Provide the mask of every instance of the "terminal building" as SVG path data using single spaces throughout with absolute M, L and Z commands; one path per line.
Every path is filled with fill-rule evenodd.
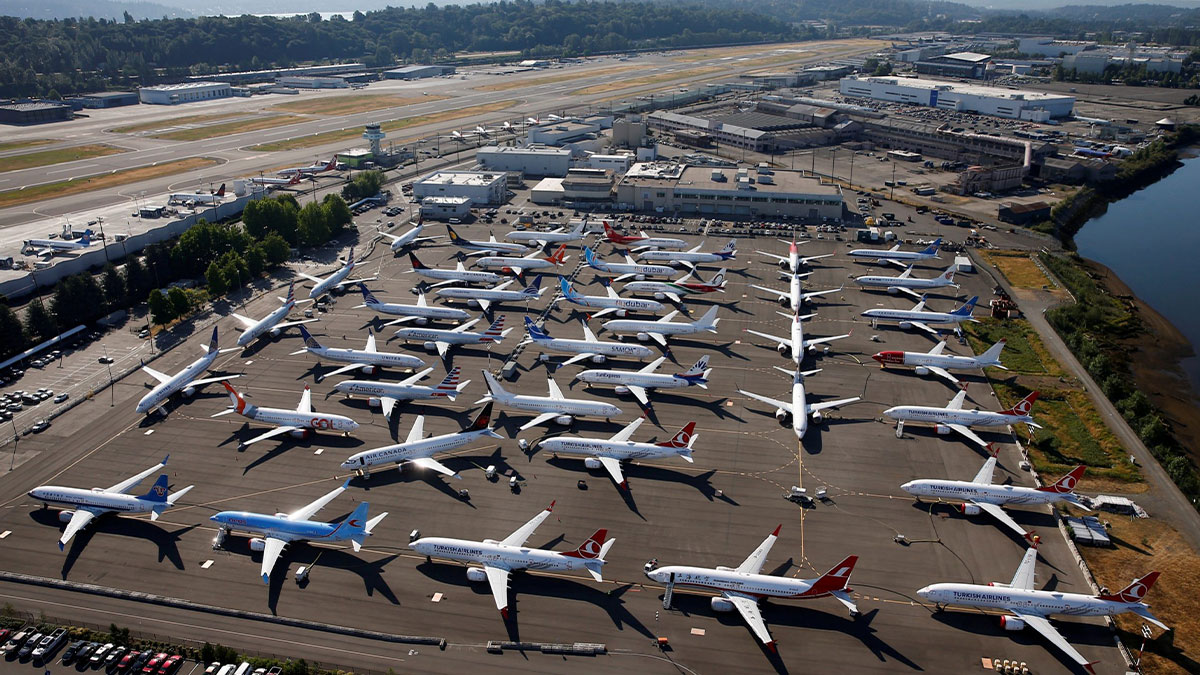
M 917 61 L 914 65 L 917 73 L 921 74 L 945 77 L 976 79 L 985 78 L 991 59 L 990 55 L 971 52 L 957 52 L 957 53 L 934 56 L 927 59 Z
M 618 205 L 635 210 L 695 214 L 719 214 L 754 217 L 792 217 L 814 222 L 841 219 L 844 211 L 843 196 L 839 186 L 804 176 L 801 171 L 692 166 L 666 162 L 635 163 L 616 188 Z
M 504 172 L 437 171 L 413 182 L 413 196 L 423 202 L 428 198 L 466 198 L 469 202 L 468 206 L 489 205 L 497 205 L 504 202 L 507 194 L 507 178 Z
M 971 112 L 1007 118 L 1042 122 L 1050 119 L 1071 116 L 1075 97 L 1029 90 L 1021 90 L 911 78 L 847 76 L 840 81 L 840 93 L 845 96 L 919 105 L 961 112 Z
M 173 105 L 198 101 L 225 98 L 233 95 L 232 88 L 229 83 L 198 81 L 188 83 L 159 85 L 139 88 L 139 95 L 140 101 L 145 104 Z
M 393 79 L 410 80 L 456 74 L 456 69 L 454 66 L 442 65 L 413 65 L 384 71 L 383 76 L 386 79 Z
M 14 125 L 28 125 L 71 120 L 74 116 L 72 106 L 54 101 L 28 101 L 11 103 L 0 105 L 0 123 Z
M 489 146 L 478 149 L 475 157 L 483 169 L 494 171 L 508 171 L 536 177 L 564 177 L 570 168 L 572 152 L 566 149 L 542 146 L 519 147 L 505 146 Z

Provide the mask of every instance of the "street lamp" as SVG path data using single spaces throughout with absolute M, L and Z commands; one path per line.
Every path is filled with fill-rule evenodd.
M 106 263 L 110 263 L 111 261 L 107 252 L 107 241 L 104 233 L 103 226 L 103 217 L 98 216 L 97 219 L 98 226 L 100 230 L 100 237 L 102 242 L 102 246 L 106 260 Z
M 890 190 L 889 200 L 894 200 L 894 195 L 895 181 L 896 165 L 894 161 L 892 163 L 893 168 L 892 175 L 892 180 Z
M 104 351 L 106 368 L 107 368 L 109 378 L 110 400 L 110 407 L 115 407 L 115 398 L 114 383 L 111 368 L 111 359 L 109 358 L 106 345 L 102 345 Z

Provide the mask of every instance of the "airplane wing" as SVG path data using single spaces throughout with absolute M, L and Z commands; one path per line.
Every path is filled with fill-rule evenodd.
M 629 439 L 641 424 L 645 418 L 638 418 L 638 419 L 626 426 L 615 434 L 609 439 L 609 442 L 613 442 L 622 443 L 628 441 Z
M 800 258 L 800 262 L 803 264 L 807 264 L 811 261 L 825 258 L 834 256 L 836 254 L 825 254 L 821 255 L 811 256 Z
M 391 414 L 398 400 L 394 398 L 386 396 L 380 397 L 382 413 L 385 417 L 390 420 Z
M 791 339 L 777 336 L 757 331 L 750 329 L 746 329 L 746 332 L 751 334 L 771 340 L 781 344 L 791 344 Z
M 304 507 L 292 513 L 287 516 L 289 520 L 296 521 L 308 520 L 330 502 L 347 489 L 348 480 L 346 483 Z
M 247 328 L 253 327 L 257 322 L 254 320 L 239 314 L 235 313 L 231 313 L 231 317 L 232 316 L 240 322 Z
M 599 457 L 598 459 L 618 486 L 622 486 L 625 481 L 620 463 L 617 459 L 610 457 Z
M 786 297 L 788 294 L 788 292 L 764 286 L 757 285 L 753 285 L 753 284 L 749 287 L 768 293 L 778 296 L 782 297 Z
M 727 592 L 722 595 L 732 603 L 757 637 L 764 644 L 770 644 L 773 640 L 768 630 L 756 600 L 748 596 Z
M 1035 581 L 1035 571 L 1037 556 L 1037 549 L 1031 545 L 1026 551 L 1023 558 L 1016 571 L 1009 587 L 1018 590 L 1033 590 Z
M 302 429 L 301 427 L 293 426 L 287 425 L 289 426 L 280 426 L 241 443 L 242 446 L 246 446 L 251 444 L 277 436 L 294 431 L 298 431 Z
M 524 546 L 529 538 L 540 524 L 553 512 L 548 508 L 541 511 L 530 520 L 507 537 L 500 541 L 501 544 L 519 547 Z
M 108 488 L 102 491 L 108 493 L 125 493 L 149 476 L 159 471 L 164 467 L 166 462 L 164 461 L 142 472 Z
M 994 469 L 997 462 L 997 457 L 993 454 L 985 463 L 973 479 L 971 483 L 989 485 L 993 483 Z
M 65 547 L 76 534 L 87 526 L 96 516 L 101 514 L 104 511 L 84 508 L 78 508 L 74 512 L 63 533 L 59 541 L 61 550 Z
M 509 570 L 490 565 L 485 565 L 484 569 L 487 575 L 488 582 L 493 594 L 496 606 L 502 613 L 506 612 L 508 604 L 507 597 L 507 590 L 509 575 Z
M 791 402 L 787 402 L 760 395 L 744 390 L 738 389 L 739 393 L 756 400 L 775 406 L 780 409 L 782 409 L 794 414 Z
M 661 333 L 653 332 L 646 333 L 656 342 L 663 347 L 667 347 L 667 340 L 665 335 Z
M 1023 621 L 1030 627 L 1037 631 L 1052 644 L 1063 652 L 1079 665 L 1087 667 L 1091 664 L 1054 628 L 1046 618 L 1038 615 L 1026 614 L 1014 611 L 1015 616 Z
M 564 366 L 572 364 L 594 356 L 594 353 L 589 352 L 585 352 L 573 356 L 565 361 L 562 365 Z
M 482 311 L 487 312 L 491 304 L 491 301 L 486 299 L 480 298 L 475 298 L 478 304 Z
M 322 378 L 323 379 L 351 371 L 364 366 L 360 363 L 355 363 L 340 367 L 330 372 L 323 375 Z
M 851 334 L 843 334 L 843 335 L 823 337 L 806 340 L 804 341 L 803 346 L 806 348 L 821 344 L 830 342 L 848 337 Z
M 509 266 L 509 268 L 513 273 L 515 275 L 519 277 L 523 276 L 523 268 L 519 266 Z
M 552 412 L 546 412 L 538 415 L 531 420 L 520 427 L 520 431 L 524 431 L 528 429 L 558 417 L 562 413 Z
M 851 398 L 820 402 L 808 405 L 808 413 L 810 413 L 832 408 L 851 403 L 861 400 L 861 397 L 853 397 Z
M 926 366 L 927 370 L 939 377 L 940 377 L 952 383 L 957 386 L 961 386 L 961 382 L 952 374 L 948 371 L 940 367 L 934 366 Z
M 682 300 L 680 296 L 676 293 L 667 291 L 663 291 L 663 295 L 669 299 L 674 303 L 678 305 L 682 304 Z
M 915 327 L 936 337 L 940 337 L 940 333 L 935 329 L 931 327 L 927 324 L 923 322 L 917 321 L 909 321 L 910 324 Z
M 206 378 L 193 380 L 185 384 L 180 388 L 195 387 L 213 383 L 217 383 L 222 381 L 240 377 L 239 373 L 233 375 L 229 375 L 218 377 Z
M 431 367 L 428 367 L 399 382 L 402 385 L 409 386 L 414 385 L 435 369 Z
M 659 366 L 666 360 L 666 356 L 660 357 L 651 363 L 645 366 L 638 371 L 639 373 L 648 374 L 654 373 Z
M 476 318 L 458 325 L 451 329 L 452 332 L 466 332 L 472 327 L 480 321 L 479 317 Z
M 378 275 L 369 277 L 346 279 L 335 284 L 339 287 L 361 283 L 364 283 L 369 281 L 373 281 L 378 279 Z
M 737 573 L 756 574 L 760 573 L 763 566 L 770 551 L 778 537 L 778 529 L 770 535 L 736 568 Z
M 297 412 L 304 413 L 312 413 L 313 411 L 311 403 L 311 389 L 307 386 L 304 387 L 301 399 L 296 409 Z
M 410 462 L 424 469 L 437 471 L 448 476 L 461 479 L 460 475 L 434 459 L 428 457 L 412 459 Z
M 818 291 L 815 291 L 802 293 L 802 299 L 808 299 L 832 293 L 838 292 L 844 290 L 841 288 L 835 288 Z
M 944 350 L 946 346 L 946 340 L 943 340 L 926 353 L 929 355 L 940 355 Z
M 282 553 L 287 543 L 284 540 L 272 537 L 266 537 L 264 548 L 262 555 L 261 574 L 264 583 L 269 583 L 269 579 L 273 568 L 276 562 Z
M 617 312 L 619 308 L 611 307 L 609 308 L 602 309 L 590 316 L 594 319 L 599 318 L 613 312 Z
M 633 385 L 626 385 L 626 387 L 635 397 L 641 404 L 644 407 L 649 405 L 647 391 L 644 387 Z
M 435 342 L 435 346 L 440 357 L 444 360 L 448 353 L 449 349 L 451 345 L 449 343 L 442 341 Z
M 988 443 L 982 439 L 968 427 L 958 424 L 947 424 L 950 428 L 985 449 L 988 447 Z
M 319 319 L 308 319 L 292 321 L 282 322 L 275 325 L 274 328 L 281 330 L 286 328 L 300 325 L 315 322 Z
M 166 375 L 147 366 L 143 365 L 142 370 L 153 377 L 161 384 L 169 381 L 171 377 Z
M 976 506 L 1000 522 L 1000 523 L 1018 533 L 1022 537 L 1028 536 L 1027 531 L 1018 524 L 1000 507 L 994 504 L 983 502 L 971 501 L 970 503 Z
M 788 261 L 789 257 L 761 251 L 755 251 L 759 254 L 774 259 L 778 261 Z
M 947 409 L 954 410 L 961 410 L 966 396 L 966 391 L 962 390 L 956 394 L 956 396 L 947 404 Z
M 885 258 L 877 261 L 877 262 L 882 263 L 894 265 L 903 269 L 907 267 L 907 264 L 902 261 L 897 260 L 889 258 Z
M 564 398 L 560 388 L 553 379 L 548 379 L 549 396 L 553 399 L 558 400 L 563 400 Z
M 405 443 L 412 443 L 419 440 L 423 437 L 424 417 L 423 415 L 417 417 L 406 439 Z
M 311 281 L 315 283 L 320 283 L 324 280 L 321 278 L 306 274 L 302 272 L 296 272 L 297 276 L 299 276 L 307 280 Z

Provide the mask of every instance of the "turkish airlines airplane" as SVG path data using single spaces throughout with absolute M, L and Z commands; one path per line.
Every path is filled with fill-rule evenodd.
M 952 281 L 957 267 L 952 265 L 940 275 L 932 278 L 921 278 L 911 277 L 914 267 L 910 265 L 898 276 L 893 277 L 887 276 L 865 275 L 856 278 L 856 283 L 867 288 L 883 288 L 892 294 L 903 292 L 919 299 L 923 296 L 914 289 L 928 290 L 949 287 L 958 288 L 959 286 Z
M 623 290 L 631 293 L 652 295 L 657 300 L 668 299 L 678 305 L 682 305 L 682 298 L 686 296 L 707 294 L 714 292 L 724 293 L 727 282 L 725 278 L 725 269 L 720 269 L 709 282 L 697 281 L 687 281 L 694 274 L 690 272 L 676 281 L 633 281 L 625 284 Z
M 146 414 L 157 409 L 174 394 L 181 393 L 186 397 L 193 396 L 196 388 L 203 385 L 241 376 L 235 375 L 197 379 L 196 376 L 208 369 L 219 354 L 234 350 L 218 350 L 217 328 L 215 326 L 209 343 L 200 347 L 207 353 L 172 377 L 143 365 L 142 370 L 156 379 L 159 383 L 139 401 L 135 409 L 140 414 Z
M 572 230 L 568 231 L 564 228 L 559 228 L 549 232 L 542 232 L 534 230 L 515 230 L 505 234 L 503 238 L 527 245 L 536 245 L 539 249 L 553 243 L 569 243 L 582 240 L 585 236 L 586 221 L 580 221 Z
M 400 401 L 427 400 L 442 398 L 453 400 L 469 385 L 470 379 L 459 383 L 460 367 L 454 366 L 440 384 L 432 387 L 416 384 L 435 369 L 427 368 L 397 383 L 372 381 L 352 380 L 343 381 L 334 386 L 334 391 L 350 396 L 357 395 L 367 395 L 370 407 L 381 407 L 383 415 L 389 419 L 394 406 Z
M 858 249 L 852 250 L 847 254 L 854 259 L 873 259 L 878 263 L 886 263 L 895 264 L 903 267 L 907 263 L 940 258 L 937 254 L 942 242 L 940 237 L 923 250 L 916 252 L 901 251 L 899 243 L 887 250 L 877 249 Z
M 627 253 L 625 257 L 626 263 L 614 263 L 606 262 L 597 257 L 589 247 L 584 247 L 585 260 L 588 266 L 599 271 L 611 274 L 617 274 L 616 281 L 622 281 L 629 278 L 643 280 L 647 277 L 670 277 L 676 274 L 675 268 L 665 265 L 653 265 L 636 263 Z
M 965 304 L 950 312 L 937 312 L 925 310 L 926 296 L 921 296 L 919 302 L 910 310 L 876 308 L 863 311 L 860 315 L 875 320 L 896 321 L 901 329 L 915 327 L 934 336 L 941 334 L 929 324 L 954 324 L 955 332 L 960 332 L 960 323 L 967 321 L 978 322 L 972 315 L 973 309 L 978 301 L 978 296 L 972 296 Z
M 316 431 L 339 431 L 346 435 L 360 426 L 354 420 L 342 415 L 318 413 L 313 410 L 311 403 L 311 390 L 306 383 L 299 405 L 293 410 L 261 407 L 249 404 L 244 399 L 226 380 L 222 382 L 232 400 L 230 407 L 211 416 L 215 418 L 232 413 L 236 413 L 254 421 L 275 425 L 273 429 L 253 438 L 239 443 L 239 449 L 260 441 L 284 434 L 288 434 L 295 438 L 304 439 Z
M 576 416 L 591 416 L 612 419 L 622 414 L 622 410 L 617 406 L 603 402 L 585 399 L 568 399 L 564 397 L 558 385 L 552 378 L 548 378 L 549 396 L 518 395 L 506 391 L 491 373 L 485 370 L 483 372 L 489 393 L 475 404 L 494 401 L 503 406 L 524 411 L 538 413 L 534 418 L 520 427 L 519 431 L 524 431 L 532 427 L 552 420 L 561 425 L 570 425 Z
M 717 333 L 717 325 L 720 320 L 716 315 L 719 309 L 719 305 L 713 305 L 699 320 L 684 322 L 674 322 L 670 320 L 680 313 L 676 310 L 656 321 L 624 319 L 616 319 L 605 322 L 602 327 L 608 331 L 619 334 L 634 334 L 640 342 L 652 339 L 663 347 L 667 347 L 667 337 L 694 335 L 702 332 Z
M 656 389 L 673 389 L 697 386 L 706 389 L 712 369 L 708 367 L 709 357 L 705 354 L 685 372 L 674 374 L 658 374 L 654 372 L 667 358 L 660 357 L 652 363 L 636 371 L 598 370 L 587 370 L 576 374 L 575 379 L 585 382 L 589 386 L 596 384 L 613 385 L 618 394 L 632 393 L 645 410 L 649 408 L 648 391 Z
M 528 335 L 526 342 L 552 352 L 574 354 L 560 365 L 565 366 L 589 358 L 595 363 L 604 363 L 609 357 L 620 358 L 646 358 L 652 354 L 650 349 L 641 345 L 633 345 L 611 341 L 600 341 L 587 325 L 586 321 L 580 321 L 585 336 L 583 340 L 575 339 L 553 338 L 542 328 L 536 325 L 529 316 L 524 316 L 525 328 Z
M 385 232 L 380 231 L 380 234 L 393 240 L 389 246 L 394 253 L 398 253 L 407 247 L 415 247 L 421 243 L 428 241 L 433 241 L 441 238 L 441 236 L 428 236 L 422 237 L 421 234 L 425 226 L 420 218 L 415 226 L 408 231 L 401 235 L 395 235 Z
M 417 369 L 426 365 L 421 358 L 405 354 L 380 352 L 376 348 L 376 341 L 372 331 L 368 328 L 368 336 L 363 350 L 341 348 L 325 347 L 301 326 L 301 331 L 305 347 L 290 354 L 297 355 L 307 352 L 316 355 L 319 360 L 323 358 L 349 364 L 322 375 L 318 374 L 315 380 L 319 382 L 328 377 L 356 370 L 372 375 L 377 374 L 382 367 Z
M 859 557 L 850 555 L 825 574 L 815 579 L 799 579 L 760 573 L 771 549 L 779 537 L 780 525 L 737 568 L 720 567 L 710 568 L 687 566 L 657 566 L 657 559 L 646 564 L 645 573 L 654 582 L 686 586 L 719 592 L 720 596 L 711 598 L 711 608 L 718 612 L 738 611 L 761 643 L 772 651 L 776 651 L 776 644 L 769 632 L 758 605 L 763 598 L 812 599 L 831 596 L 847 607 L 853 617 L 860 613 L 850 593 L 849 578 Z
M 406 462 L 427 470 L 433 470 L 460 480 L 460 474 L 432 458 L 438 453 L 449 452 L 466 446 L 484 437 L 504 438 L 491 429 L 492 404 L 488 404 L 468 427 L 462 431 L 424 438 L 424 416 L 418 416 L 404 443 L 377 448 L 354 454 L 341 464 L 342 469 L 355 471 L 358 476 L 369 476 L 372 467 L 395 463 L 400 470 Z
M 520 277 L 528 270 L 545 270 L 561 267 L 562 263 L 570 256 L 565 256 L 566 244 L 560 244 L 559 248 L 551 256 L 541 256 L 537 251 L 524 257 L 498 256 L 490 255 L 479 258 L 474 264 L 485 269 L 495 269 Z
M 500 343 L 514 329 L 510 328 L 501 330 L 505 319 L 505 315 L 499 315 L 484 333 L 469 332 L 469 329 L 479 322 L 480 318 L 473 319 L 452 329 L 402 328 L 396 331 L 395 335 L 406 341 L 422 341 L 425 349 L 431 351 L 435 349 L 441 358 L 445 359 L 451 347 L 459 345 Z
M 1041 428 L 1030 415 L 1033 403 L 1040 393 L 1033 392 L 1007 410 L 996 412 L 981 410 L 966 410 L 962 408 L 967 393 L 965 388 L 955 396 L 946 407 L 918 406 L 898 406 L 887 409 L 882 414 L 897 421 L 897 434 L 903 434 L 903 425 L 907 422 L 920 422 L 933 424 L 939 435 L 945 435 L 953 431 L 958 433 L 982 448 L 990 449 L 990 445 L 972 431 L 971 426 L 988 427 L 1006 427 L 1022 423 L 1035 428 Z
M 440 307 L 427 304 L 424 293 L 417 294 L 417 305 L 381 302 L 374 295 L 364 284 L 358 284 L 364 299 L 364 303 L 354 308 L 367 308 L 385 314 L 396 315 L 402 317 L 383 324 L 385 327 L 402 323 L 412 322 L 421 326 L 427 325 L 430 320 L 467 320 L 470 315 L 464 310 L 456 308 Z
M 811 291 L 806 293 L 802 291 L 801 275 L 793 274 L 789 278 L 789 290 L 785 292 L 769 287 L 751 284 L 752 288 L 777 296 L 777 302 L 782 306 L 791 310 L 794 315 L 806 304 L 810 304 L 813 299 L 823 295 L 840 292 L 845 288 L 843 287 L 818 291 Z
M 240 347 L 246 347 L 264 334 L 268 334 L 273 338 L 277 338 L 287 328 L 313 322 L 317 319 L 310 319 L 280 322 L 284 318 L 294 309 L 296 302 L 294 295 L 294 281 L 289 286 L 287 297 L 278 299 L 284 304 L 262 319 L 257 321 L 236 313 L 230 314 L 244 326 L 242 334 L 235 343 Z
M 821 411 L 860 401 L 862 397 L 855 397 L 811 404 L 807 402 L 804 381 L 805 377 L 821 371 L 819 369 L 803 372 L 798 369 L 793 373 L 781 368 L 776 367 L 779 371 L 793 375 L 791 402 L 783 401 L 740 389 L 737 390 L 740 394 L 776 407 L 776 419 L 783 426 L 790 425 L 798 438 L 803 439 L 808 427 L 809 418 L 818 424 L 824 419 Z
M 589 469 L 605 468 L 620 490 L 628 490 L 628 483 L 622 472 L 621 462 L 636 459 L 654 459 L 678 455 L 691 464 L 692 447 L 698 436 L 695 432 L 695 422 L 690 422 L 669 440 L 658 443 L 634 442 L 628 440 L 646 418 L 639 418 L 608 439 L 593 439 L 577 437 L 557 436 L 538 442 L 537 448 L 556 454 L 583 456 L 585 465 Z
M 982 354 L 978 356 L 960 356 L 943 353 L 946 346 L 946 340 L 940 342 L 927 352 L 881 351 L 870 357 L 879 362 L 882 368 L 892 365 L 913 366 L 917 375 L 924 375 L 931 373 L 961 387 L 965 386 L 949 370 L 953 369 L 960 370 L 981 369 L 989 367 L 996 367 L 1009 370 L 999 362 L 999 357 L 1006 344 L 1006 339 L 1001 339 Z
M 462 263 L 458 262 L 455 269 L 430 268 L 417 259 L 415 255 L 410 251 L 409 255 L 412 266 L 410 271 L 428 279 L 435 280 L 439 283 L 431 284 L 432 288 L 458 283 L 474 283 L 497 284 L 502 280 L 501 276 L 495 273 L 482 271 L 466 270 Z
M 1142 600 L 1159 576 L 1159 572 L 1152 572 L 1138 579 L 1116 594 L 1091 595 L 1067 592 L 1034 590 L 1037 549 L 1035 543 L 1025 553 L 1010 583 L 993 582 L 988 584 L 936 583 L 920 589 L 915 593 L 927 601 L 935 603 L 938 611 L 948 605 L 1003 611 L 1000 621 L 1001 627 L 1009 631 L 1019 631 L 1026 627 L 1032 628 L 1049 642 L 1090 673 L 1094 673 L 1093 665 L 1074 648 L 1050 623 L 1049 618 L 1055 615 L 1094 617 L 1132 613 L 1166 630 L 1170 630 L 1164 623 L 1151 614 L 1148 607 Z
M 65 506 L 70 509 L 59 512 L 59 521 L 67 524 L 59 541 L 59 547 L 62 551 L 75 535 L 89 525 L 96 517 L 111 513 L 149 513 L 151 520 L 155 520 L 195 486 L 189 486 L 170 493 L 167 474 L 161 474 L 149 491 L 141 497 L 127 494 L 146 478 L 166 467 L 169 455 L 158 464 L 132 477 L 110 487 L 89 489 L 49 486 L 38 486 L 28 492 L 28 496 L 47 505 Z
M 347 279 L 358 262 L 354 257 L 354 248 L 351 247 L 344 266 L 323 279 L 300 272 L 295 274 L 315 283 L 309 294 L 309 299 L 315 299 L 336 288 L 340 288 L 347 285 L 369 281 L 376 280 L 378 275 L 366 278 Z
M 815 314 L 803 315 L 797 313 L 792 316 L 791 329 L 789 337 L 785 338 L 750 329 L 745 329 L 748 333 L 775 341 L 777 345 L 776 349 L 782 355 L 790 357 L 798 368 L 803 360 L 805 353 L 817 345 L 822 344 L 849 337 L 852 333 L 819 338 L 805 339 L 803 331 L 803 320 L 815 316 Z
M 285 176 L 296 175 L 304 176 L 331 171 L 336 168 L 336 156 L 325 163 L 317 163 L 303 167 L 299 167 L 287 168 L 277 171 L 277 175 Z
M 519 291 L 506 289 L 517 280 L 511 279 L 493 288 L 484 289 L 476 288 L 450 287 L 438 289 L 436 294 L 441 297 L 466 300 L 468 306 L 488 312 L 493 303 L 522 301 L 526 303 L 540 299 L 543 289 L 541 289 L 542 275 L 538 275 L 534 278 L 533 282 Z
M 496 606 L 504 619 L 509 619 L 507 590 L 510 573 L 515 570 L 530 569 L 542 571 L 559 571 L 586 570 L 596 581 L 603 581 L 601 571 L 607 554 L 616 540 L 607 538 L 607 529 L 598 530 L 574 551 L 560 552 L 543 549 L 529 548 L 525 545 L 539 525 L 551 515 L 554 502 L 548 507 L 504 539 L 477 541 L 436 537 L 425 537 L 411 542 L 410 548 L 425 556 L 471 563 L 466 572 L 468 579 L 475 582 L 486 580 L 491 588 Z
M 685 266 L 692 269 L 698 264 L 725 262 L 736 258 L 736 239 L 731 239 L 725 247 L 716 252 L 701 252 L 702 244 L 687 251 L 673 251 L 653 250 L 645 251 L 639 254 L 641 260 L 664 262 L 671 265 Z
M 624 235 L 616 232 L 607 221 L 602 221 L 604 233 L 607 241 L 618 246 L 626 246 L 633 244 L 638 245 L 634 252 L 650 249 L 666 248 L 671 249 L 685 249 L 689 245 L 684 240 L 676 238 L 653 237 L 642 231 L 637 235 Z
M 480 253 L 493 255 L 503 253 L 527 253 L 530 248 L 522 244 L 500 242 L 495 239 L 494 235 L 490 235 L 488 241 L 476 241 L 463 238 L 448 224 L 446 226 L 451 243 L 460 248 Z
M 812 261 L 834 256 L 834 254 L 826 254 L 814 256 L 803 257 L 799 256 L 798 249 L 798 242 L 793 240 L 789 244 L 789 252 L 787 256 L 781 256 L 776 254 L 760 251 L 756 251 L 756 253 L 775 259 L 782 270 L 791 275 L 798 274 L 801 268 L 809 265 Z M 809 243 L 807 241 L 799 242 L 799 244 Z
M 591 318 L 597 318 L 609 313 L 614 313 L 619 317 L 625 317 L 630 312 L 646 312 L 651 313 L 661 311 L 663 307 L 662 303 L 652 300 L 622 298 L 612 289 L 611 284 L 606 278 L 602 282 L 607 292 L 607 296 L 600 296 L 582 295 L 575 291 L 567 278 L 560 277 L 561 295 L 552 302 L 566 301 L 578 306 L 591 309 L 599 307 L 600 311 L 591 314 Z
M 264 514 L 244 511 L 223 511 L 211 516 L 210 520 L 222 525 L 214 542 L 214 548 L 219 548 L 229 533 L 235 530 L 260 535 L 249 540 L 249 550 L 262 553 L 261 576 L 264 583 L 268 583 L 275 563 L 289 543 L 296 541 L 311 541 L 325 543 L 334 543 L 349 540 L 355 552 L 359 551 L 366 538 L 372 534 L 372 530 L 387 516 L 387 511 L 369 519 L 369 502 L 362 502 L 343 520 L 337 524 L 309 520 L 318 512 L 349 487 L 349 479 L 343 485 L 293 513 Z

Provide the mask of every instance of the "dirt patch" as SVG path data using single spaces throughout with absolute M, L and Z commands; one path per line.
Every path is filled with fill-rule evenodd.
M 138 182 L 165 175 L 179 173 L 218 164 L 218 160 L 205 157 L 198 157 L 162 163 L 155 166 L 142 167 L 98 175 L 75 180 L 61 181 L 33 186 L 23 189 L 0 192 L 0 208 L 71 195 Z
M 177 141 L 193 141 L 283 126 L 294 123 L 298 118 L 292 115 L 270 115 L 218 124 L 200 126 L 192 128 L 175 130 L 151 135 L 154 138 Z
M 224 113 L 220 114 L 198 115 L 159 120 L 114 128 L 107 130 L 113 133 L 131 134 L 180 126 L 199 125 L 237 117 L 244 117 L 247 113 Z
M 361 95 L 349 95 L 331 96 L 290 102 L 273 105 L 269 109 L 295 113 L 331 116 L 335 116 L 403 106 L 424 102 L 442 100 L 446 96 L 418 96 L 412 97 L 384 94 L 365 94 Z
M 0 172 L 13 171 L 67 162 L 94 158 L 126 152 L 126 150 L 105 144 L 92 144 L 7 156 L 0 164 Z
M 514 80 L 475 87 L 474 90 L 494 92 L 526 87 L 530 87 L 567 81 L 609 75 L 613 75 L 634 70 L 640 70 L 642 66 L 619 66 L 585 71 L 580 71 L 539 78 Z
M 730 67 L 720 66 L 704 66 L 706 67 L 695 68 L 656 75 L 595 85 L 573 91 L 571 95 L 583 96 L 643 86 L 651 85 L 697 77 L 724 71 Z

